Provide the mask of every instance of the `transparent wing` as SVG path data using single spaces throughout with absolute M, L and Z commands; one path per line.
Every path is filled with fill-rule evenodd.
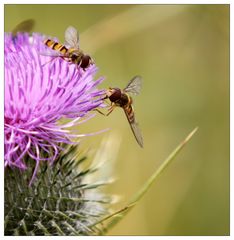
M 124 111 L 130 125 L 132 131 L 138 144 L 143 148 L 143 138 L 137 122 L 136 121 L 134 112 L 132 107 L 131 104 L 128 108 L 124 108 Z
M 38 53 L 43 56 L 58 57 L 64 57 L 62 56 L 66 57 L 67 56 L 63 56 L 65 55 L 60 53 L 60 52 L 53 50 L 47 51 L 43 50 Z
M 12 35 L 15 36 L 17 36 L 15 35 L 19 32 L 28 32 L 32 31 L 33 28 L 35 24 L 35 20 L 31 19 L 26 19 L 28 20 L 23 21 L 16 26 L 15 27 L 12 31 Z
M 70 26 L 66 29 L 65 34 L 65 45 L 69 45 L 67 46 L 74 48 L 79 49 L 79 35 L 77 29 L 73 28 L 75 27 Z
M 133 77 L 129 82 L 128 85 L 124 88 L 124 92 L 126 92 L 134 95 L 138 95 L 140 92 L 142 83 L 142 79 L 141 76 L 137 76 Z

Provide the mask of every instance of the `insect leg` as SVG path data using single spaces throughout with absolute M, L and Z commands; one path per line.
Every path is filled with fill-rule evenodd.
M 96 108 L 97 109 L 92 109 L 94 110 L 105 116 L 111 115 L 110 114 L 114 109 L 116 106 L 117 105 L 112 105 L 108 110 L 106 114 L 101 111 L 100 110 Z
M 93 109 L 96 111 L 105 116 L 107 115 L 98 109 Z
M 41 65 L 43 66 L 41 67 L 43 67 L 47 64 L 55 60 L 56 58 L 57 57 L 52 57 L 52 59 L 51 59 L 45 63 Z
M 106 116 L 110 115 L 111 112 L 115 109 L 116 105 L 112 105 L 108 110 L 108 114 L 107 112 Z

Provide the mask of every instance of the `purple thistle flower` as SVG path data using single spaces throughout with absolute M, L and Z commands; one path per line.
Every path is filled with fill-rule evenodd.
M 5 33 L 5 101 L 4 106 L 5 110 L 4 114 L 5 122 L 5 166 L 16 167 L 23 169 L 27 168 L 24 158 L 27 155 L 36 161 L 35 173 L 40 161 L 49 161 L 53 162 L 61 149 L 60 147 L 61 143 L 71 143 L 73 137 L 78 137 L 85 136 L 85 134 L 74 134 L 68 129 L 77 124 L 81 123 L 81 118 L 86 117 L 93 117 L 88 112 L 103 105 L 101 97 L 103 91 L 96 88 L 103 78 L 96 81 L 93 79 L 97 69 L 94 65 L 90 66 L 86 71 L 77 68 L 77 65 L 69 63 L 59 57 L 53 58 L 44 56 L 40 53 L 47 48 L 43 43 L 44 36 L 34 33 L 31 37 L 26 33 L 19 33 L 14 39 L 11 34 Z M 62 124 L 57 123 L 62 119 L 68 119 L 66 123 Z

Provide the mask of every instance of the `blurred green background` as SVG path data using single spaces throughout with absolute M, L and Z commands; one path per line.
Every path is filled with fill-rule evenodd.
M 113 172 L 117 179 L 107 190 L 112 194 L 122 195 L 121 203 L 116 204 L 116 210 L 123 205 L 143 184 L 174 148 L 194 127 L 199 126 L 199 130 L 193 138 L 140 202 L 125 218 L 107 234 L 112 235 L 229 235 L 229 202 L 229 129 L 229 33 L 229 5 L 5 5 L 5 31 L 11 31 L 19 22 L 32 17 L 36 20 L 35 31 L 59 38 L 64 43 L 64 32 L 67 26 L 72 25 L 79 29 L 81 46 L 86 52 L 91 53 L 99 69 L 98 76 L 106 76 L 105 80 L 101 87 L 117 86 L 123 88 L 133 75 L 140 74 L 143 78 L 143 86 L 141 94 L 134 99 L 136 115 L 144 137 L 144 149 L 140 148 L 135 141 L 122 110 L 118 108 L 107 118 L 100 115 L 80 126 L 82 132 L 92 132 L 108 127 L 121 141 L 120 145 L 116 144 L 112 146 L 113 154 L 117 154 Z M 100 142 L 108 133 L 84 139 L 83 148 L 98 148 Z

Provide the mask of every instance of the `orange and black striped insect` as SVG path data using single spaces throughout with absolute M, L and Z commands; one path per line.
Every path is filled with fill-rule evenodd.
M 70 26 L 66 29 L 65 34 L 65 41 L 66 41 L 64 45 L 54 41 L 50 39 L 47 39 L 44 41 L 45 45 L 52 49 L 56 51 L 57 53 L 56 55 L 51 54 L 50 56 L 58 56 L 71 63 L 75 64 L 84 70 L 94 63 L 93 59 L 87 54 L 86 54 L 80 49 L 79 44 L 79 36 L 78 32 L 74 27 Z
M 108 110 L 107 114 L 103 114 L 108 116 L 114 109 L 116 107 L 121 107 L 124 111 L 129 123 L 136 140 L 140 146 L 141 147 L 143 147 L 143 140 L 142 135 L 135 117 L 135 115 L 132 103 L 133 103 L 132 98 L 129 94 L 136 95 L 140 93 L 142 78 L 139 76 L 134 76 L 130 81 L 124 89 L 122 90 L 118 88 L 110 88 L 106 91 L 106 95 L 103 99 L 109 99 L 111 103 L 111 105 L 109 109 Z M 100 112 L 102 111 L 96 110 L 102 114 L 104 113 Z

